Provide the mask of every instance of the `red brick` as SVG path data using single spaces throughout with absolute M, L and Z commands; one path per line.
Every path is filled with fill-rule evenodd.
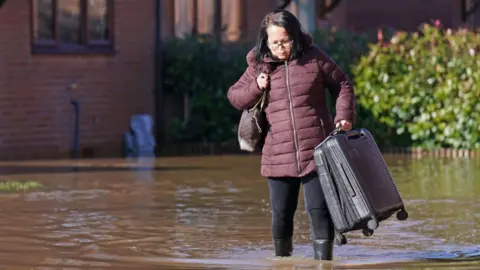
M 76 81 L 77 87 L 75 94 L 81 103 L 80 120 L 80 148 L 91 149 L 96 153 L 119 156 L 124 132 L 128 129 L 130 115 L 137 113 L 154 113 L 154 61 L 154 29 L 155 23 L 154 0 L 115 0 L 115 40 L 118 51 L 117 55 L 39 55 L 30 53 L 30 0 L 6 1 L 0 12 L 0 79 L 0 159 L 35 158 L 62 158 L 71 155 L 73 138 L 73 117 L 68 94 L 65 90 L 69 82 Z
M 448 0 L 406 0 L 396 1 L 374 0 L 356 0 L 354 1 L 343 1 L 343 7 L 345 14 L 345 21 L 343 25 L 351 29 L 361 31 L 375 29 L 381 27 L 391 27 L 397 29 L 409 31 L 416 31 L 421 24 L 430 22 L 439 19 L 445 27 L 455 28 L 460 26 L 460 1 Z

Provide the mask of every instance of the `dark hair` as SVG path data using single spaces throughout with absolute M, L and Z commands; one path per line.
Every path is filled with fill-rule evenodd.
M 306 34 L 303 31 L 300 23 L 296 17 L 291 13 L 285 10 L 277 10 L 267 14 L 263 19 L 261 23 L 256 43 L 255 57 L 255 61 L 258 66 L 262 63 L 265 56 L 269 56 L 272 57 L 270 49 L 268 47 L 267 42 L 268 36 L 266 30 L 270 25 L 280 26 L 284 28 L 293 42 L 292 45 L 292 50 L 291 54 L 290 59 L 294 59 L 300 56 L 303 50 L 309 46 L 309 41 Z

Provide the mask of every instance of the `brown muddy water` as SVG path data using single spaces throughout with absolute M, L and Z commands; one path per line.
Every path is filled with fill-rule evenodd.
M 404 199 L 410 216 L 405 222 L 392 218 L 382 223 L 373 236 L 366 238 L 360 231 L 346 234 L 349 241 L 347 245 L 334 248 L 334 262 L 314 261 L 309 237 L 308 218 L 305 214 L 301 195 L 296 220 L 294 257 L 286 259 L 274 259 L 270 231 L 270 210 L 266 180 L 259 176 L 259 158 L 255 156 L 218 156 L 212 157 L 168 158 L 152 160 L 102 160 L 7 162 L 0 163 L 0 180 L 39 181 L 44 187 L 39 190 L 16 193 L 0 193 L 0 269 L 251 269 L 480 269 L 480 160 L 394 157 L 385 157 Z

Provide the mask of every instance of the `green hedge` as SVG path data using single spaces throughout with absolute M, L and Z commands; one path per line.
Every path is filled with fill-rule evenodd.
M 361 33 L 353 33 L 345 30 L 341 30 L 333 28 L 321 31 L 317 31 L 314 35 L 315 43 L 328 53 L 332 58 L 348 75 L 355 82 L 355 78 L 352 69 L 362 56 L 368 53 L 369 49 L 369 44 L 377 39 L 377 31 Z M 370 111 L 360 104 L 356 105 L 356 119 L 355 128 L 363 127 L 368 129 L 373 133 L 378 144 L 381 148 L 385 148 L 394 146 L 398 146 L 398 142 L 408 142 L 409 140 L 392 132 L 390 127 L 377 121 Z M 335 114 L 334 103 L 327 92 L 328 103 L 332 116 Z M 384 38 L 390 38 L 393 34 L 391 29 L 381 29 L 383 33 Z
M 370 52 L 362 57 L 357 65 L 352 66 L 359 104 L 369 111 L 377 122 L 386 125 L 398 135 L 403 135 L 404 140 L 399 140 L 395 144 L 405 145 L 411 142 L 415 145 L 430 149 L 444 147 L 473 149 L 480 148 L 480 34 L 465 30 L 454 31 L 440 29 L 430 25 L 423 25 L 418 33 L 397 33 L 388 44 L 371 44 Z
M 183 39 L 172 39 L 166 45 L 166 51 L 164 55 L 164 63 L 163 86 L 165 93 L 176 96 L 187 97 L 189 101 L 187 110 L 190 116 L 187 122 L 181 117 L 170 120 L 167 127 L 167 138 L 172 141 L 187 142 L 224 142 L 235 138 L 236 130 L 236 124 L 241 114 L 231 106 L 226 98 L 226 91 L 232 83 L 240 77 L 247 65 L 245 59 L 246 54 L 250 47 L 242 45 L 224 45 L 220 48 L 211 36 L 204 36 L 196 37 L 188 36 Z

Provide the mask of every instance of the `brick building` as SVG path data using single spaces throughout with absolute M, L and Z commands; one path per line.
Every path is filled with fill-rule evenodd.
M 121 156 L 123 134 L 128 128 L 129 117 L 136 113 L 155 114 L 155 70 L 156 26 L 159 21 L 161 40 L 191 31 L 193 25 L 198 32 L 210 32 L 215 29 L 214 0 L 79 0 L 6 0 L 0 9 L 0 159 L 41 158 L 65 158 L 71 156 L 73 149 L 73 108 L 70 102 L 71 96 L 80 103 L 80 139 L 79 144 L 82 156 Z M 390 0 L 357 0 L 344 2 L 329 15 L 330 24 L 361 30 L 386 25 L 412 30 L 420 23 L 434 18 L 439 19 L 447 26 L 455 27 L 461 25 L 459 0 Z M 227 28 L 227 39 L 234 40 L 241 38 L 254 38 L 262 16 L 276 5 L 277 0 L 222 0 L 222 25 Z M 289 8 L 293 11 L 297 10 L 294 3 Z M 435 8 L 430 7 L 435 1 Z
M 7 0 L 0 9 L 0 159 L 34 158 L 55 158 L 70 157 L 73 150 L 73 109 L 70 103 L 70 92 L 80 105 L 80 145 L 83 155 L 119 155 L 121 151 L 122 135 L 127 129 L 130 115 L 136 113 L 152 113 L 154 109 L 154 80 L 155 0 L 77 1 L 64 0 L 52 1 L 21 0 Z M 66 91 L 72 83 L 77 84 L 75 89 Z M 57 12 L 57 16 L 52 16 L 52 6 Z M 51 5 L 56 2 L 56 7 Z M 88 10 L 88 15 L 83 11 Z
M 462 21 L 462 1 L 468 7 L 473 6 L 476 0 L 373 0 L 342 0 L 335 9 L 326 16 L 327 21 L 317 20 L 317 27 L 329 25 L 345 28 L 355 31 L 362 31 L 374 29 L 381 27 L 389 27 L 409 31 L 415 31 L 421 23 L 440 20 L 445 27 L 454 28 L 467 24 Z M 165 11 L 174 17 L 165 17 L 164 32 L 167 36 L 175 35 L 180 36 L 195 29 L 200 33 L 207 33 L 214 30 L 214 0 L 171 0 L 166 2 Z M 222 13 L 222 27 L 227 30 L 226 35 L 228 39 L 235 40 L 242 36 L 248 39 L 255 38 L 260 21 L 264 14 L 274 8 L 279 0 L 264 0 L 260 1 L 248 0 L 220 0 Z M 302 11 L 302 5 L 309 12 L 315 13 L 315 8 L 319 8 L 321 1 L 311 0 L 292 0 L 286 9 L 301 17 Z M 472 27 L 480 27 L 480 9 L 476 10 L 467 23 Z M 335 0 L 323 0 L 328 4 Z M 167 23 L 172 19 L 175 23 Z M 314 5 L 307 5 L 310 1 Z

